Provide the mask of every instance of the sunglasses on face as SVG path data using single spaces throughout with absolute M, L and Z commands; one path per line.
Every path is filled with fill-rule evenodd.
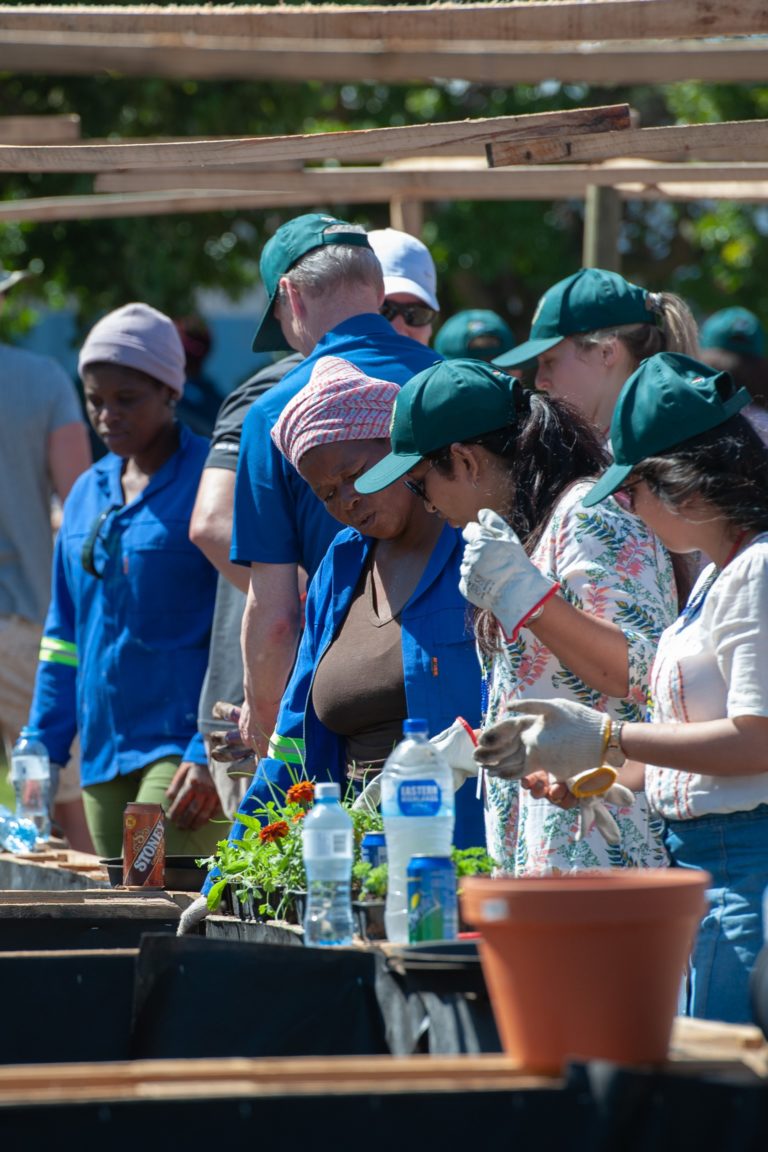
M 401 304 L 386 299 L 380 309 L 380 314 L 391 323 L 397 315 L 401 316 L 409 327 L 421 327 L 426 326 L 433 322 L 437 315 L 437 311 L 425 305 L 413 304 Z
M 81 563 L 84 571 L 98 579 L 103 579 L 104 568 L 97 569 L 95 559 L 95 549 L 102 529 L 107 520 L 122 505 L 110 505 L 102 511 L 94 521 L 90 529 L 81 551 Z
M 403 477 L 403 483 L 408 490 L 418 498 L 424 501 L 430 501 L 424 485 L 424 481 L 430 470 L 435 466 L 432 462 L 420 480 L 407 477 Z

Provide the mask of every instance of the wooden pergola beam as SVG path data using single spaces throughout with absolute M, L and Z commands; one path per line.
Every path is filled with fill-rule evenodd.
M 282 80 L 411 83 L 442 77 L 503 86 L 552 80 L 603 85 L 636 83 L 659 84 L 685 79 L 720 83 L 762 81 L 768 73 L 768 40 L 623 42 L 581 43 L 470 41 L 391 44 L 385 41 L 246 40 L 229 37 L 194 37 L 168 33 L 102 35 L 97 33 L 28 32 L 0 30 L 0 71 L 73 75 L 106 71 L 128 76 L 158 76 L 170 79 L 224 80 Z
M 342 195 L 333 195 L 327 190 L 327 199 L 320 198 L 318 188 L 289 188 L 281 191 L 185 189 L 114 194 L 36 198 L 0 202 L 0 222 L 19 221 L 50 222 L 81 219 L 128 218 L 141 216 L 258 210 L 294 207 L 322 210 L 340 203 L 347 205 L 380 203 L 421 205 L 425 202 L 456 199 L 456 193 L 437 184 L 429 188 L 409 189 L 407 199 L 386 196 L 382 184 L 349 182 Z M 623 200 L 739 200 L 758 203 L 768 200 L 768 180 L 740 183 L 628 183 L 615 186 L 616 194 Z M 474 192 L 462 190 L 464 198 L 470 200 L 531 200 L 585 197 L 588 187 L 550 189 L 543 185 L 535 189 L 521 190 L 512 198 L 509 193 L 483 187 Z M 409 225 L 413 217 L 408 209 L 400 216 L 402 223 Z
M 693 160 L 699 159 L 701 150 L 706 148 L 710 155 L 718 152 L 722 158 L 728 158 L 734 150 L 751 149 L 751 155 L 764 155 L 768 140 L 768 119 L 639 129 L 586 137 L 570 137 L 566 131 L 554 136 L 548 133 L 536 140 L 491 142 L 486 148 L 489 165 L 493 167 L 508 165 L 556 163 L 567 161 L 571 163 L 587 163 L 628 156 L 658 158 L 672 151 Z
M 428 154 L 447 148 L 455 151 L 482 147 L 499 140 L 520 141 L 558 138 L 562 133 L 576 140 L 580 133 L 610 132 L 614 136 L 629 129 L 629 107 L 625 104 L 568 111 L 332 133 L 170 143 L 87 144 L 66 146 L 0 146 L 0 171 L 29 172 L 95 172 L 125 168 L 154 169 L 161 167 L 225 167 L 231 164 L 293 160 L 354 160 L 420 153 Z
M 282 6 L 168 5 L 84 6 L 0 6 L 0 27 L 7 31 L 118 34 L 177 33 L 180 27 L 187 36 L 226 36 L 251 39 L 347 40 L 354 39 L 428 43 L 435 40 L 540 41 L 560 42 L 746 36 L 768 32 L 768 6 L 761 0 L 593 0 L 562 0 L 556 3 L 531 1 L 514 3 L 356 6 L 320 5 Z
M 40 144 L 63 143 L 79 140 L 81 135 L 81 124 L 79 115 L 65 114 L 61 115 L 0 116 L 0 144 Z
M 515 198 L 543 199 L 582 194 L 587 186 L 612 187 L 621 184 L 698 184 L 759 182 L 768 179 L 768 163 L 711 165 L 661 164 L 639 161 L 603 166 L 580 165 L 501 168 L 489 170 L 476 158 L 466 158 L 447 164 L 435 160 L 428 167 L 411 160 L 407 166 L 312 168 L 290 173 L 219 170 L 193 171 L 187 169 L 150 172 L 111 172 L 96 176 L 93 191 L 104 194 L 190 190 L 272 192 L 306 192 L 322 201 L 332 196 L 342 201 L 356 189 L 364 191 L 367 198 L 379 188 L 383 198 L 402 197 L 409 199 L 492 199 Z

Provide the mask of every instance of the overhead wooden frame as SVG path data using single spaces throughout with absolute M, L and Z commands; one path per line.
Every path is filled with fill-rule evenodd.
M 286 136 L 184 141 L 165 143 L 86 143 L 63 146 L 0 146 L 0 172 L 97 172 L 127 168 L 156 170 L 165 167 L 227 167 L 231 164 L 329 160 L 350 162 L 401 155 L 428 155 L 474 149 L 478 154 L 488 144 L 504 141 L 524 147 L 527 140 L 556 139 L 561 132 L 576 140 L 580 133 L 622 133 L 630 129 L 630 110 L 626 103 L 565 111 L 373 129 Z
M 55 74 L 98 72 L 197 79 L 263 79 L 413 83 L 441 77 L 498 85 L 540 82 L 545 79 L 601 85 L 670 82 L 686 78 L 717 82 L 762 81 L 768 71 L 768 6 L 756 0 L 608 0 L 541 2 L 530 0 L 526 3 L 345 7 L 333 5 L 231 7 L 227 5 L 92 7 L 0 7 L 0 69 Z
M 768 8 L 763 0 L 660 0 L 542 0 L 507 3 L 451 3 L 416 5 L 347 6 L 330 4 L 282 5 L 127 5 L 123 6 L 57 5 L 0 5 L 0 27 L 8 31 L 92 32 L 102 34 L 178 33 L 180 24 L 186 34 L 257 39 L 421 41 L 586 41 L 746 36 L 768 32 Z

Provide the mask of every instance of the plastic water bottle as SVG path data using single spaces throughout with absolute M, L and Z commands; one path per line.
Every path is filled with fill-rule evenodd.
M 31 821 L 24 819 L 20 819 L 4 805 L 0 805 L 0 849 L 17 854 L 35 851 L 37 843 L 37 829 Z
M 51 804 L 51 770 L 48 752 L 41 739 L 41 732 L 36 728 L 28 726 L 22 728 L 21 733 L 12 750 L 10 778 L 15 790 L 17 818 L 31 821 L 36 826 L 38 842 L 48 842 L 51 832 L 50 808 Z
M 426 720 L 409 719 L 404 722 L 404 738 L 394 749 L 385 763 L 381 777 L 381 807 L 387 847 L 388 881 L 385 911 L 385 925 L 388 941 L 396 943 L 408 943 L 407 866 L 414 855 L 451 856 L 455 817 L 452 771 L 442 755 L 429 741 Z
M 307 879 L 307 899 L 304 923 L 304 941 L 307 946 L 347 945 L 352 943 L 353 925 L 351 902 L 351 875 L 353 860 L 353 820 L 340 804 L 340 786 L 335 783 L 315 784 L 315 802 L 305 818 L 302 834 L 303 857 Z

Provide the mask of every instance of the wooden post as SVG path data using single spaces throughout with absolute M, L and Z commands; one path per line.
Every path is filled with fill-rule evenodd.
M 583 266 L 588 267 L 595 267 L 617 272 L 621 272 L 621 258 L 618 245 L 621 220 L 622 197 L 614 187 L 593 185 L 587 186 L 585 202 L 585 217 L 583 247 Z
M 419 239 L 423 228 L 424 215 L 422 202 L 410 200 L 392 199 L 390 203 L 390 224 L 392 228 L 408 233 Z

